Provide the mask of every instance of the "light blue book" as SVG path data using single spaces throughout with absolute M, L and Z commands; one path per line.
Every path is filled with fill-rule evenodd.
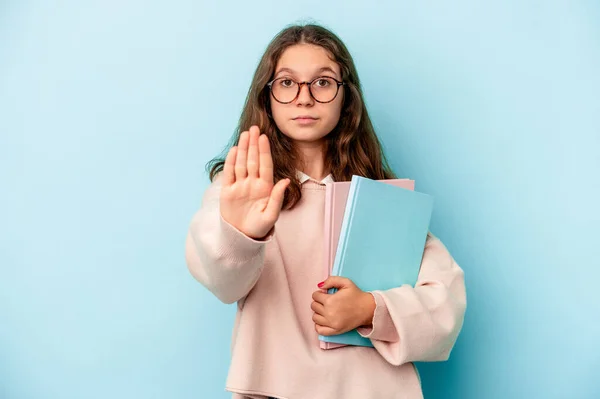
M 350 278 L 362 291 L 385 290 L 408 284 L 414 286 L 417 281 L 433 209 L 433 196 L 354 175 L 352 178 L 333 266 L 332 275 Z M 318 335 L 321 341 L 342 344 L 373 347 L 371 340 L 361 336 L 355 329 L 344 334 L 329 336 Z M 333 294 L 336 290 L 330 288 L 329 293 Z

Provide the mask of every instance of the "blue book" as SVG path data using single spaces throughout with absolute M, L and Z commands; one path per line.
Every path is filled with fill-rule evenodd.
M 333 266 L 332 275 L 350 278 L 362 291 L 385 290 L 408 284 L 414 286 L 417 281 L 433 209 L 433 196 L 354 175 L 352 178 Z M 329 336 L 318 335 L 320 341 L 359 346 L 373 347 L 371 340 L 361 336 L 355 329 L 344 334 Z M 330 294 L 335 293 L 336 289 L 329 289 Z

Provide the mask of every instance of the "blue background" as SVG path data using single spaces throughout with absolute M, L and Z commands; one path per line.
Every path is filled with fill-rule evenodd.
M 463 332 L 448 363 L 420 364 L 426 398 L 600 398 L 600 302 L 599 298 L 600 152 L 600 4 L 596 1 L 457 1 L 453 2 L 289 1 L 216 2 L 68 1 L 3 1 L 0 10 L 0 397 L 8 399 L 129 398 L 227 398 L 224 388 L 235 307 L 221 304 L 189 275 L 184 260 L 184 241 L 188 224 L 208 183 L 203 165 L 223 148 L 234 129 L 256 64 L 269 40 L 287 24 L 312 18 L 337 32 L 352 51 L 362 80 L 368 108 L 397 173 L 417 180 L 417 189 L 437 197 L 432 230 L 443 239 L 466 273 L 469 303 Z

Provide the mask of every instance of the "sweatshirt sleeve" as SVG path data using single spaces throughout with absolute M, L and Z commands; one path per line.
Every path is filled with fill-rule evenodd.
M 365 338 L 369 338 L 373 340 L 392 342 L 397 342 L 399 338 L 397 331 L 385 302 L 380 292 L 370 292 L 374 298 L 376 305 L 372 321 L 372 325 L 369 327 L 361 327 L 357 328 L 358 333 Z
M 242 299 L 251 291 L 258 279 L 263 268 L 266 244 L 271 241 L 275 230 L 274 227 L 263 240 L 256 240 L 247 236 L 225 221 L 221 216 L 219 205 L 219 198 L 221 186 L 221 176 L 217 175 L 204 194 L 199 210 L 194 215 L 189 226 L 185 246 L 185 257 L 188 268 L 192 276 L 224 303 L 230 304 Z
M 443 361 L 447 360 L 463 325 L 466 308 L 466 294 L 463 271 L 457 264 L 441 241 L 433 235 L 427 239 L 418 280 L 415 287 L 407 285 L 383 291 L 373 291 L 376 307 L 371 328 L 361 328 L 357 330 L 363 337 L 370 338 L 375 348 L 390 364 L 397 365 L 417 361 Z

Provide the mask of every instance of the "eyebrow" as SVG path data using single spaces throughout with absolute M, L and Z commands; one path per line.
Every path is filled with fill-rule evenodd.
M 337 78 L 337 74 L 332 68 L 328 67 L 323 67 L 316 71 L 317 74 L 320 74 L 324 72 L 330 72 L 336 76 Z M 289 68 L 282 68 L 274 75 L 276 76 L 284 72 L 295 74 L 295 71 Z

